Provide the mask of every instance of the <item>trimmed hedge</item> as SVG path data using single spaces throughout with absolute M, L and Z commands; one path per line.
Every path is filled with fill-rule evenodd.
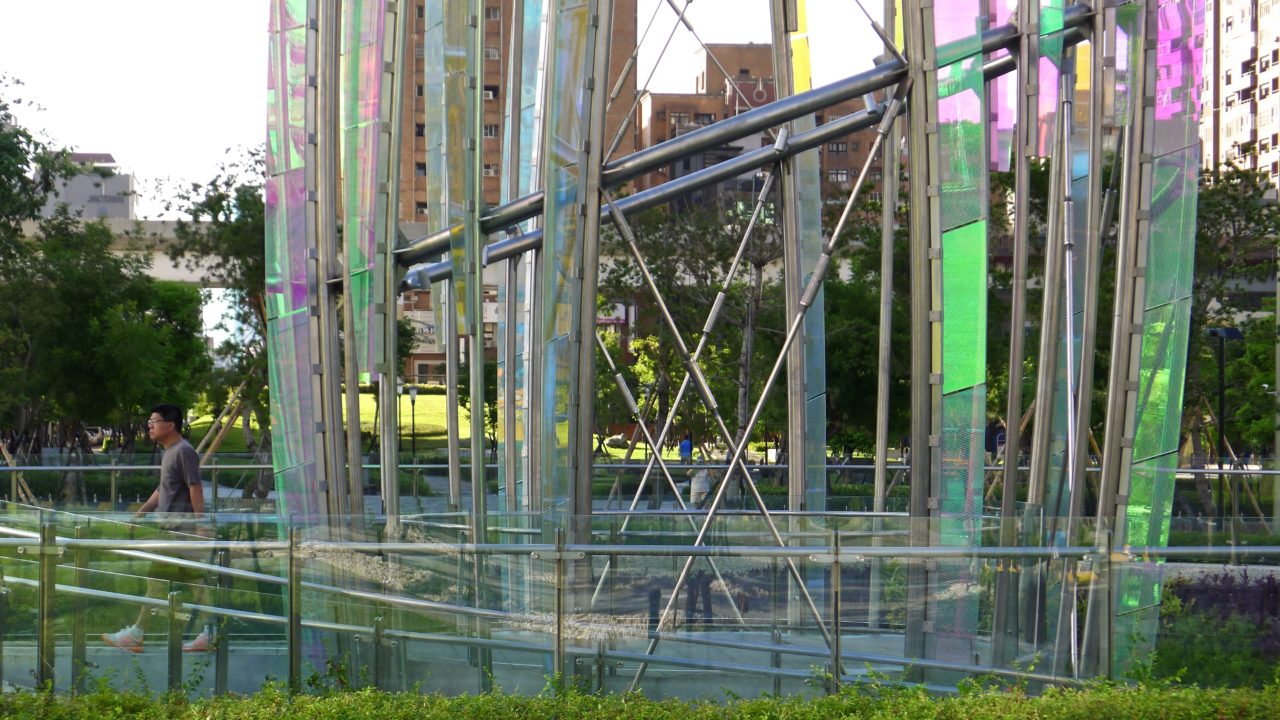
M 1023 718 L 1099 720 L 1103 718 L 1274 718 L 1280 702 L 1280 686 L 1273 684 L 1260 690 L 1210 689 L 1168 685 L 1137 686 L 1097 686 L 1082 690 L 1053 690 L 1037 697 L 965 687 L 958 696 L 938 697 L 916 689 L 901 690 L 875 685 L 849 689 L 838 694 L 810 700 L 795 698 L 730 699 L 723 703 L 669 700 L 653 701 L 636 696 L 571 694 L 527 697 L 492 694 L 452 698 L 364 691 L 292 696 L 275 686 L 250 697 L 227 696 L 190 702 L 178 696 L 156 699 L 143 695 L 101 691 L 79 696 L 54 696 L 24 692 L 0 695 L 0 717 L 58 720 L 109 720 L 113 718 L 200 720 L 273 720 L 359 718 L 374 720 L 431 720 L 521 718 L 527 720 L 582 718 L 604 720 L 704 720 L 727 718 L 775 718 L 794 720 L 841 718 L 922 718 L 965 720 Z

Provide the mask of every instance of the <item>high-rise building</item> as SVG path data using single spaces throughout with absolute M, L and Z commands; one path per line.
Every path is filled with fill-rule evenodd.
M 1202 90 L 1201 136 L 1204 166 L 1213 168 L 1229 162 L 1267 174 L 1273 183 L 1280 184 L 1280 0 L 1210 0 L 1206 7 L 1205 62 Z
M 428 215 L 425 111 L 425 56 L 428 51 L 440 53 L 440 48 L 425 47 L 426 16 L 423 0 L 416 0 L 407 52 L 412 59 L 403 75 L 405 99 L 403 106 L 400 175 L 399 220 L 403 224 L 411 223 L 422 231 L 439 229 Z M 504 117 L 509 89 L 507 73 L 515 24 L 513 0 L 485 0 L 480 20 L 484 25 L 485 44 L 481 51 L 483 70 L 479 77 L 484 89 L 482 167 L 485 205 L 492 207 L 501 203 L 502 151 L 505 134 Z M 613 157 L 628 155 L 636 150 L 636 129 L 624 121 L 636 94 L 635 64 L 628 62 L 636 49 L 636 0 L 615 0 L 611 38 L 609 83 L 603 92 L 619 91 L 606 112 L 606 136 L 610 140 L 623 129 Z M 401 317 L 409 319 L 415 330 L 414 348 L 406 362 L 405 375 L 420 382 L 443 382 L 445 350 L 435 326 L 430 291 L 403 293 L 398 304 Z M 494 353 L 493 329 L 497 321 L 496 283 L 489 283 L 486 269 L 485 306 L 485 347 L 487 353 Z M 628 73 L 619 86 L 624 69 Z
M 108 153 L 72 153 L 68 159 L 77 169 L 77 173 L 59 181 L 53 195 L 48 198 L 42 211 L 42 216 L 49 217 L 54 213 L 58 205 L 65 203 L 73 214 L 78 214 L 86 219 L 114 219 L 135 220 L 135 196 L 133 179 L 130 174 L 121 172 L 113 156 Z
M 484 88 L 482 168 L 485 201 L 490 207 L 499 204 L 504 130 L 503 123 L 509 88 L 507 74 L 513 31 L 513 0 L 486 0 L 480 21 L 484 24 L 485 45 L 481 50 L 483 71 L 479 79 Z M 403 78 L 406 101 L 401 120 L 403 141 L 400 158 L 400 218 L 402 222 L 427 221 L 425 115 L 425 55 L 427 51 L 440 52 L 439 48 L 426 48 L 424 43 L 426 27 L 424 2 L 417 0 L 407 52 L 412 59 Z M 636 89 L 635 70 L 628 61 L 636 48 L 636 0 L 615 0 L 610 57 L 610 80 L 604 92 L 612 92 L 625 68 L 630 70 L 619 94 L 607 112 L 606 133 L 610 139 L 622 125 Z M 636 147 L 634 128 L 627 128 L 614 157 L 632 153 Z
M 771 44 L 711 44 L 695 52 L 690 66 L 695 72 L 693 93 L 643 93 L 638 114 L 639 146 L 646 147 L 776 100 Z M 874 139 L 874 129 L 869 129 L 831 140 L 819 149 L 820 165 L 824 184 L 847 189 L 856 178 Z M 695 159 L 682 159 L 678 165 L 659 169 L 641 178 L 637 185 L 643 190 L 697 170 Z M 708 154 L 704 166 L 774 142 L 767 133 Z M 864 109 L 863 101 L 855 100 L 842 103 L 814 117 L 818 125 Z M 868 177 L 870 198 L 877 196 L 881 178 L 880 164 L 874 161 Z M 730 183 L 723 186 L 722 192 L 750 191 L 755 182 L 748 176 L 736 188 Z

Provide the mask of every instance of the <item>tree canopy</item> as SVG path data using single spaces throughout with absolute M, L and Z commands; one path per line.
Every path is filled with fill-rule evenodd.
M 65 152 L 49 148 L 17 123 L 0 93 L 0 425 L 13 445 L 34 449 L 50 443 L 62 444 L 80 436 L 84 424 L 110 425 L 129 431 L 139 428 L 149 405 L 163 401 L 191 407 L 210 364 L 203 344 L 199 289 L 150 279 L 147 254 L 128 252 L 103 222 L 84 222 L 62 206 L 49 218 L 38 217 L 57 177 L 70 173 Z M 35 221 L 35 231 L 28 236 L 23 225 Z M 50 424 L 59 428 L 55 437 L 48 434 Z

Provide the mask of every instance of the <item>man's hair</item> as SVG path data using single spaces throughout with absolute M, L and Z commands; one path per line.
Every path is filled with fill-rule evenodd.
M 177 430 L 181 433 L 183 418 L 183 413 L 181 408 L 175 404 L 163 403 L 152 406 L 150 412 L 159 415 L 162 420 L 174 423 Z

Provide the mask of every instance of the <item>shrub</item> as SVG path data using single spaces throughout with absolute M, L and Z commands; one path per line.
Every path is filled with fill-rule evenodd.
M 598 695 L 548 690 L 534 697 L 493 694 L 453 697 L 362 690 L 293 697 L 274 685 L 251 697 L 227 696 L 189 701 L 177 694 L 154 699 L 144 695 L 101 690 L 80 696 L 53 696 L 23 692 L 0 695 L 0 717 L 57 720 L 103 720 L 121 718 L 193 720 L 206 718 L 292 720 L 305 718 L 436 719 L 468 718 L 474 720 L 520 717 L 529 720 L 560 718 L 588 718 L 600 720 L 717 720 L 727 717 L 802 720 L 853 717 L 900 718 L 946 718 L 980 720 L 1033 717 L 1047 720 L 1073 718 L 1271 718 L 1280 699 L 1280 688 L 1273 684 L 1257 690 L 1213 690 L 1164 685 L 1129 687 L 1100 685 L 1081 690 L 1051 690 L 1037 697 L 985 688 L 978 682 L 965 683 L 958 695 L 940 698 L 918 688 L 893 688 L 875 682 L 847 687 L 834 695 L 809 699 L 798 697 L 733 699 L 723 702 L 667 700 L 655 701 L 632 695 Z

